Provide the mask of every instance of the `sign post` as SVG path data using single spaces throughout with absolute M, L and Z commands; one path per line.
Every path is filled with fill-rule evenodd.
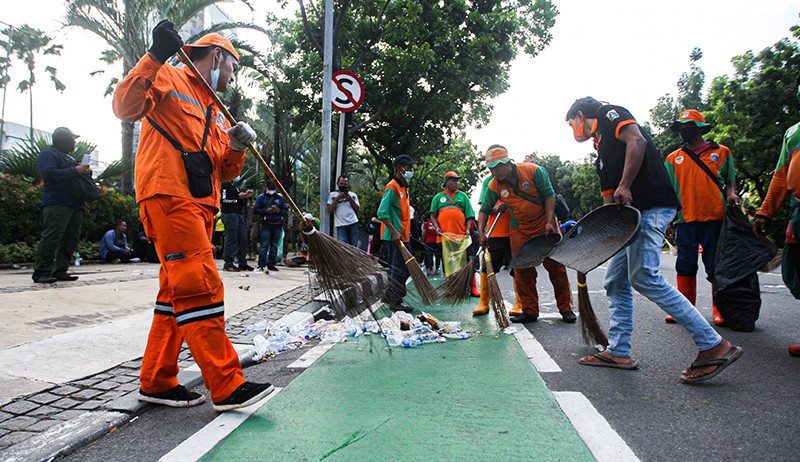
M 339 120 L 339 133 L 337 145 L 336 176 L 337 180 L 341 174 L 343 169 L 343 158 L 344 138 L 346 122 L 346 113 L 354 111 L 363 103 L 364 97 L 364 88 L 363 83 L 353 72 L 345 70 L 335 72 L 332 76 L 331 95 L 331 103 L 333 108 L 340 111 Z

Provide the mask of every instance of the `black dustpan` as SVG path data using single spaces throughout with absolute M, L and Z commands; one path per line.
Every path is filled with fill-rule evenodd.
M 608 260 L 631 243 L 638 233 L 641 217 L 640 212 L 635 208 L 625 205 L 608 204 L 595 209 L 580 220 L 573 227 L 561 240 L 549 257 L 554 260 L 581 273 L 587 273 Z
M 538 235 L 530 239 L 523 244 L 512 257 L 509 267 L 513 269 L 523 269 L 537 267 L 543 260 L 548 257 L 561 240 L 560 234 L 556 233 Z

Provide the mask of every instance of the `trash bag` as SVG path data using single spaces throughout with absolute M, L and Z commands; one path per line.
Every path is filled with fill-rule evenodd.
M 448 276 L 454 274 L 468 263 L 468 250 L 472 242 L 470 235 L 461 235 L 447 232 L 442 234 L 443 263 L 445 272 Z
M 761 304 L 760 289 L 757 271 L 776 255 L 776 247 L 765 239 L 760 239 L 754 235 L 751 225 L 738 205 L 728 205 L 717 247 L 715 259 L 714 290 L 713 298 L 718 310 L 725 320 L 727 326 L 734 330 L 746 332 L 752 332 L 759 315 Z

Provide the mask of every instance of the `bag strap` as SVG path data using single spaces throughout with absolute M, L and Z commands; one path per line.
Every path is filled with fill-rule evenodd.
M 454 206 L 459 209 L 462 213 L 465 213 L 465 210 L 457 203 L 453 200 L 453 198 L 446 194 L 445 195 L 448 199 L 450 204 Z
M 720 190 L 720 191 L 724 191 L 724 187 L 720 185 L 718 181 L 717 176 L 713 174 L 709 168 L 699 157 L 694 151 L 687 147 L 683 147 L 682 150 L 687 153 L 690 158 L 703 170 Z
M 514 191 L 516 195 L 537 205 L 542 207 L 543 201 L 538 198 L 528 194 L 521 191 L 513 184 L 509 182 L 504 181 L 500 183 L 502 184 L 507 185 Z
M 146 118 L 156 131 L 157 131 L 177 150 L 182 153 L 186 152 L 181 145 L 150 117 L 148 115 Z M 209 131 L 211 119 L 211 112 L 214 104 L 207 106 L 203 138 L 200 151 L 204 151 Z

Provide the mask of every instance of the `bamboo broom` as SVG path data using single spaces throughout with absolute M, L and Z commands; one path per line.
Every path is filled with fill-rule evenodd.
M 599 344 L 603 346 L 608 346 L 608 339 L 606 333 L 600 326 L 590 301 L 586 277 L 586 273 L 577 272 L 578 300 L 578 304 L 582 337 L 586 343 L 590 343 Z
M 309 253 L 315 267 L 320 288 L 330 302 L 336 316 L 339 320 L 345 316 L 358 317 L 365 307 L 376 318 L 367 301 L 383 294 L 388 283 L 385 271 L 373 257 L 353 246 L 339 241 L 328 235 L 316 230 L 312 221 L 304 218 L 301 211 L 263 158 L 251 142 L 247 148 L 261 166 L 267 175 L 275 184 L 277 189 L 285 198 L 290 209 L 301 221 L 302 232 L 308 236 Z M 235 125 L 236 121 L 216 93 L 209 85 L 186 53 L 181 49 L 177 53 L 180 59 L 191 71 L 226 117 L 231 125 Z
M 505 306 L 500 288 L 493 268 L 490 251 L 484 251 L 484 266 L 487 273 L 488 289 L 490 306 L 493 312 L 497 325 L 502 329 L 509 327 L 510 321 Z
M 414 256 L 410 252 L 399 239 L 396 243 L 400 249 L 405 263 L 408 269 L 411 278 L 424 305 L 429 306 L 436 302 L 438 294 L 427 277 Z
M 472 284 L 474 280 L 475 272 L 475 267 L 484 250 L 482 248 L 465 266 L 451 275 L 448 275 L 444 282 L 437 288 L 443 301 L 449 304 L 458 304 L 462 303 L 470 297 Z M 505 211 L 501 211 L 496 216 L 487 233 L 487 238 L 490 237 L 500 216 Z

